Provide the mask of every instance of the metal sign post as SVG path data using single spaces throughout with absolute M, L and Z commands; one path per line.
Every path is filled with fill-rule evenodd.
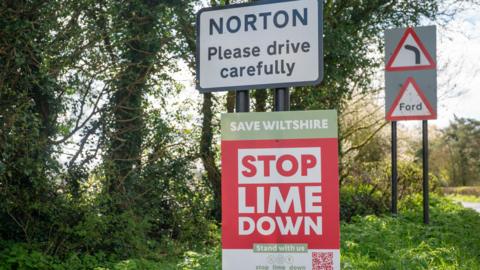
M 428 158 L 429 160 L 428 141 L 428 120 L 423 120 L 422 123 L 422 130 L 423 152 L 423 216 L 424 224 L 429 224 L 429 181 L 428 177 L 429 171 Z
M 250 102 L 249 94 L 249 90 L 238 90 L 240 91 L 236 91 L 236 100 L 235 104 L 236 112 L 249 112 Z
M 398 212 L 397 211 L 397 203 L 398 195 L 397 190 L 398 186 L 397 181 L 398 180 L 397 175 L 397 122 L 392 120 L 391 125 L 391 178 L 392 176 L 391 183 L 391 188 L 392 192 L 391 197 L 392 195 L 391 202 L 391 211 L 392 215 L 396 216 Z
M 274 111 L 289 111 L 290 109 L 290 96 L 289 89 L 287 88 L 276 88 L 274 91 Z
M 437 80 L 436 57 L 436 26 L 431 26 L 390 29 L 385 32 L 385 60 L 386 64 L 385 71 L 385 97 L 386 119 L 392 122 L 392 147 L 391 151 L 392 165 L 392 198 L 391 211 L 393 215 L 397 215 L 397 181 L 398 177 L 397 170 L 397 121 L 408 120 L 422 120 L 423 142 L 423 201 L 424 223 L 429 225 L 428 154 L 428 119 L 437 119 Z

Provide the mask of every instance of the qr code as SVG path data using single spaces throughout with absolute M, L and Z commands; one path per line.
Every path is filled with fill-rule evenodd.
M 312 270 L 334 270 L 333 261 L 333 252 L 313 252 L 312 255 Z

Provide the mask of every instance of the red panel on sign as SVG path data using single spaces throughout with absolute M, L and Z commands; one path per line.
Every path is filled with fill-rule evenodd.
M 316 139 L 258 140 L 236 141 L 222 141 L 222 249 L 252 249 L 254 244 L 282 243 L 299 244 L 308 244 L 308 249 L 339 249 L 340 243 L 338 177 L 338 140 L 334 138 Z

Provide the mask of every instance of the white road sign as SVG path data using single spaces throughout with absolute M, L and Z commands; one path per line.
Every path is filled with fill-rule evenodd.
M 202 92 L 233 90 L 245 90 L 255 88 L 267 88 L 310 85 L 315 85 L 321 83 L 323 72 L 322 1 L 314 0 L 300 0 L 296 1 L 261 1 L 250 4 L 242 4 L 223 7 L 208 8 L 200 10 L 197 16 L 197 88 Z

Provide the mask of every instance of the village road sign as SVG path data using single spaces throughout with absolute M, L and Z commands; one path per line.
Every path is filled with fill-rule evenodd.
M 386 65 L 385 69 L 386 111 L 386 119 L 390 121 L 405 120 L 425 120 L 437 118 L 437 87 L 436 42 L 436 26 L 390 29 L 385 32 L 385 59 Z
M 239 113 L 223 114 L 221 119 L 222 139 L 221 146 L 222 152 L 222 270 L 297 269 L 313 270 L 320 269 L 340 269 L 340 250 L 338 155 L 337 116 L 336 110 L 320 111 L 251 113 Z
M 267 0 L 248 4 L 239 4 L 222 7 L 205 8 L 200 10 L 197 15 L 197 24 L 196 82 L 198 91 L 203 92 L 234 90 L 245 90 L 257 88 L 271 88 L 297 86 L 316 85 L 320 83 L 323 77 L 323 1 L 315 0 L 297 0 L 271 1 Z

